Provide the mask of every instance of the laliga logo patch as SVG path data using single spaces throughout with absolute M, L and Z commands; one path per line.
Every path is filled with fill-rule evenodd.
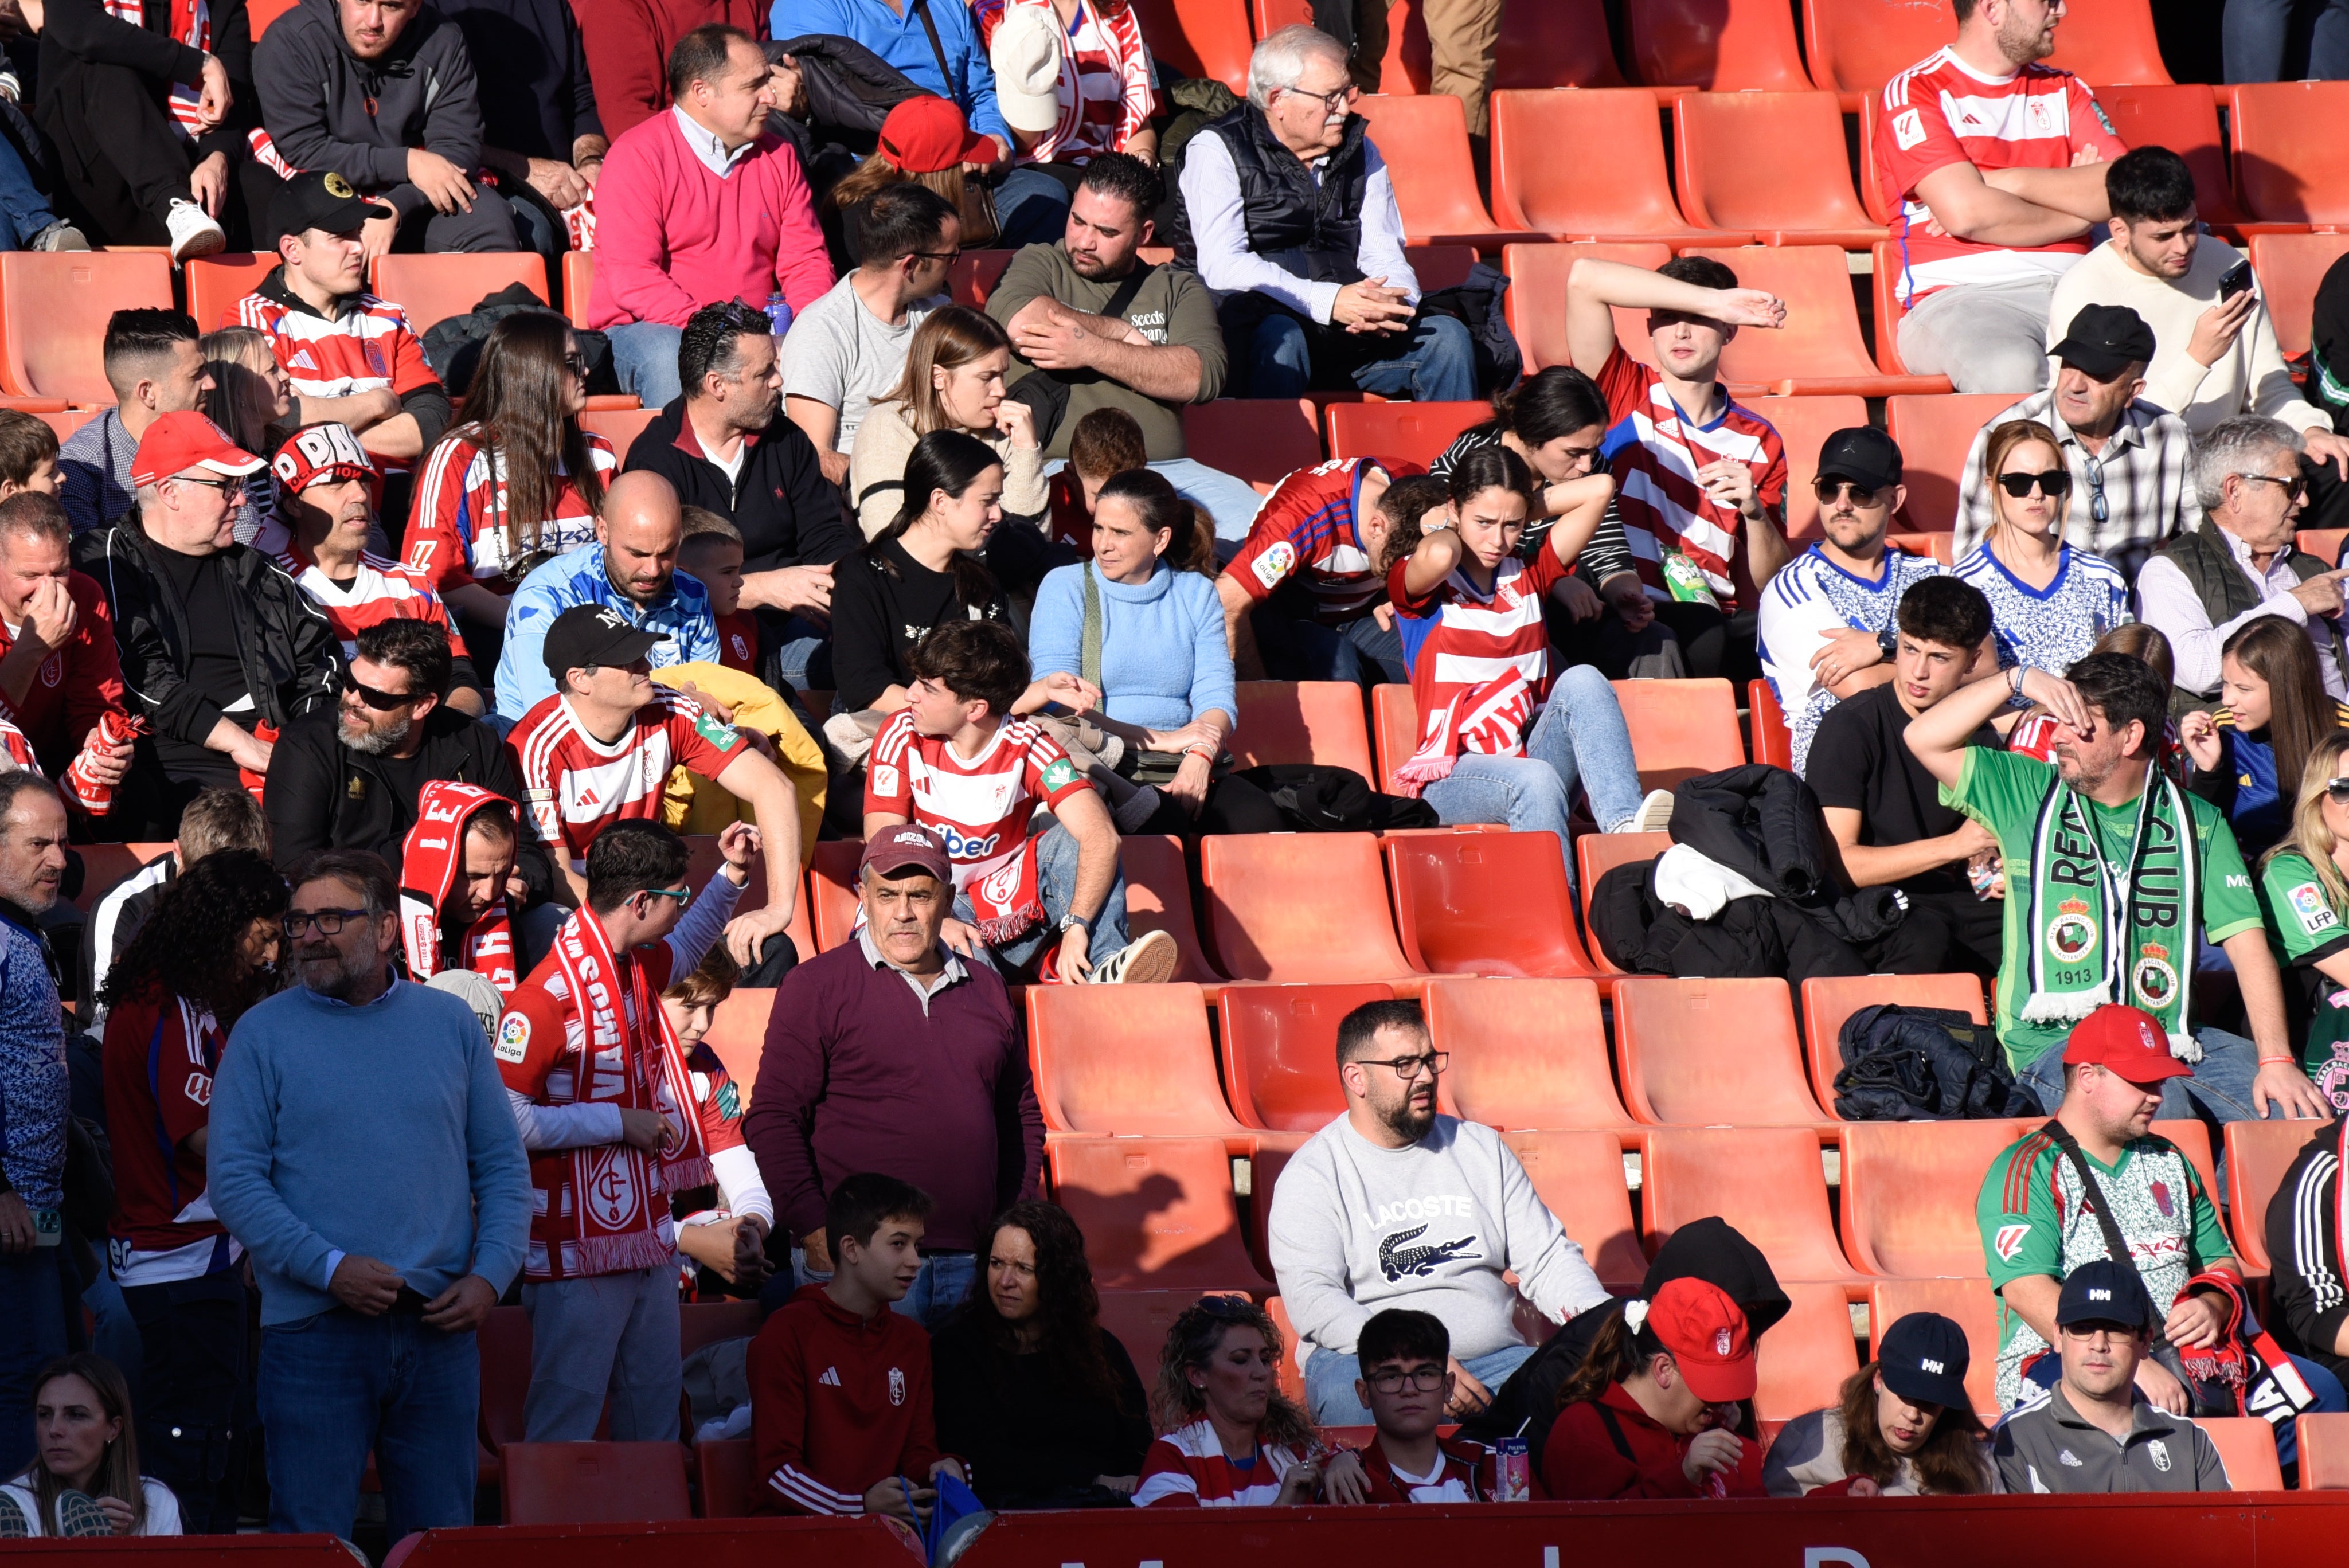
M 876 796 L 885 799 L 897 795 L 900 789 L 899 771 L 894 765 L 875 764 L 871 768 L 870 778 L 872 791 Z
M 2057 962 L 2069 965 L 2083 961 L 2095 949 L 2098 938 L 2095 923 L 2089 919 L 2090 905 L 2075 897 L 2059 903 L 2057 918 L 2048 927 L 2045 937 L 2047 951 Z
M 2002 1226 L 1996 1232 L 1993 1243 L 1994 1249 L 2002 1261 L 2011 1262 L 2019 1251 L 2030 1233 L 2031 1226 L 2027 1223 Z
M 1254 563 L 1253 571 L 1261 584 L 1268 588 L 1277 585 L 1293 570 L 1297 562 L 1297 551 L 1291 543 L 1284 540 L 1269 545 Z
M 2318 885 L 2312 882 L 2297 885 L 2287 893 L 2288 903 L 2306 933 L 2312 935 L 2339 926 L 2340 921 L 2326 903 Z
M 497 1059 L 520 1066 L 525 1061 L 532 1024 L 527 1017 L 519 1014 L 508 1015 L 500 1026 L 493 1054 Z

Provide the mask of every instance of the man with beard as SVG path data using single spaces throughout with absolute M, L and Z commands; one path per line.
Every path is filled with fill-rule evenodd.
M 315 851 L 330 848 L 367 851 L 398 868 L 404 857 L 403 840 L 417 820 L 421 789 L 435 779 L 471 784 L 517 803 L 523 797 L 511 756 L 491 727 L 451 707 L 444 699 L 452 673 L 451 647 L 445 626 L 428 621 L 394 617 L 358 631 L 336 707 L 290 725 L 275 747 L 264 794 L 274 858 L 286 870 Z M 543 848 L 525 836 L 506 891 L 515 908 L 543 903 L 556 882 Z
M 1452 1420 L 1475 1413 L 1536 1348 L 1522 1340 L 1513 1316 L 1519 1292 L 1551 1320 L 1562 1322 L 1607 1298 L 1583 1253 L 1541 1201 L 1516 1156 L 1491 1128 L 1436 1113 L 1436 1085 L 1449 1054 L 1433 1050 L 1420 1003 L 1396 1000 L 1364 1004 L 1340 1020 L 1336 1056 L 1347 1113 L 1319 1130 L 1288 1161 L 1274 1195 L 1267 1242 L 1280 1291 L 1303 1346 L 1309 1410 L 1317 1425 L 1371 1425 L 1371 1414 L 1356 1392 L 1358 1335 L 1372 1315 L 1397 1306 L 1430 1313 L 1451 1336 Z
M 2124 1001 L 2153 1017 L 2173 1053 L 2194 1070 L 2163 1084 L 2161 1115 L 2171 1119 L 2199 1113 L 2214 1123 L 2262 1118 L 2273 1103 L 2285 1117 L 2324 1117 L 2328 1105 L 2295 1064 L 2280 974 L 2267 944 L 2261 912 L 2233 835 L 2218 809 L 2183 791 L 2157 766 L 2168 714 L 2168 688 L 2144 662 L 2120 654 L 2094 654 L 2074 664 L 2066 679 L 2023 665 L 1962 687 L 1917 717 L 1904 732 L 1908 748 L 1940 785 L 1941 799 L 1995 834 L 2005 873 L 2003 957 L 1997 978 L 1995 1029 L 2019 1081 L 2048 1107 L 2064 1100 L 2063 1048 L 2071 1028 L 2106 1001 Z M 2189 1023 L 2198 926 L 2232 962 L 2253 1038 Z M 2046 705 L 2055 720 L 2055 763 L 1971 744 L 1974 733 L 2018 695 Z
M 523 1264 L 533 1197 L 526 1159 L 487 1039 L 461 999 L 397 977 L 389 961 L 398 941 L 395 887 L 385 863 L 371 854 L 329 850 L 297 868 L 285 924 L 295 986 L 253 1007 L 236 1025 L 214 1080 L 209 1123 L 207 1190 L 221 1222 L 248 1248 L 263 1298 L 258 1404 L 267 1431 L 272 1531 L 348 1535 L 371 1449 L 394 1532 L 471 1522 L 481 1378 L 475 1332 Z

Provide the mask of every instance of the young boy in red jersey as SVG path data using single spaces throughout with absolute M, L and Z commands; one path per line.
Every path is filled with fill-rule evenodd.
M 1408 682 L 1408 665 L 1377 564 L 1392 529 L 1444 504 L 1444 489 L 1415 464 L 1374 457 L 1334 460 L 1288 474 L 1266 500 L 1235 557 L 1215 580 L 1241 678 Z
M 770 1317 L 751 1343 L 747 1361 L 756 1474 L 762 1480 L 752 1503 L 754 1512 L 849 1516 L 881 1513 L 918 1528 L 926 1521 L 936 1492 L 929 1483 L 942 1473 L 968 1481 L 960 1461 L 938 1454 L 935 1439 L 929 1336 L 914 1318 L 890 1310 L 905 1295 L 922 1268 L 919 1249 L 931 1201 L 922 1191 L 893 1177 L 867 1173 L 845 1177 L 828 1197 L 824 1218 L 835 1270 L 828 1282 L 805 1284 Z
M 718 630 L 719 661 L 724 666 L 758 676 L 761 653 L 761 632 L 756 614 L 740 606 L 745 544 L 735 524 L 708 509 L 688 506 L 682 509 L 684 529 L 676 567 L 703 584 Z
M 1373 1415 L 1378 1435 L 1358 1455 L 1364 1472 L 1368 1503 L 1487 1502 L 1495 1498 L 1494 1456 L 1479 1443 L 1442 1439 L 1436 1435 L 1453 1390 L 1448 1332 L 1440 1319 L 1425 1312 L 1390 1308 L 1370 1317 L 1359 1334 L 1357 1354 L 1361 1375 L 1355 1384 L 1357 1396 Z

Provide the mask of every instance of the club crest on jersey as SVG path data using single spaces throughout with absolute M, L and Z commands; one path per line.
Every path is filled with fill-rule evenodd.
M 906 1396 L 906 1380 L 902 1369 L 893 1366 L 888 1371 L 887 1386 L 890 1401 L 893 1406 L 903 1406 Z
M 499 1060 L 520 1066 L 525 1061 L 532 1024 L 527 1017 L 519 1014 L 510 1014 L 500 1026 L 493 1055 Z
M 2084 901 L 2075 898 L 2064 901 L 2057 907 L 2057 918 L 2050 923 L 2044 938 L 2049 954 L 2059 963 L 2069 965 L 2084 961 L 2097 946 L 2098 934 L 2095 922 L 2090 917 L 2090 906 Z
M 1276 542 L 1268 547 L 1254 562 L 1253 571 L 1260 583 L 1267 588 L 1274 587 L 1293 570 L 1297 562 L 1298 553 L 1293 544 L 1284 540 Z
M 2148 1452 L 2158 1470 L 2167 1472 L 2172 1469 L 2172 1461 L 2165 1441 L 2154 1439 L 2148 1444 Z
M 2160 1214 L 2166 1218 L 2174 1217 L 2175 1210 L 2173 1199 L 2167 1183 L 2158 1181 L 2148 1183 L 2147 1191 Z
M 2029 1235 L 2031 1226 L 2026 1223 L 2002 1226 L 1994 1234 L 1993 1248 L 2002 1261 L 2012 1262 Z
M 53 655 L 40 665 L 39 677 L 44 686 L 53 688 L 60 685 L 62 678 L 62 655 Z

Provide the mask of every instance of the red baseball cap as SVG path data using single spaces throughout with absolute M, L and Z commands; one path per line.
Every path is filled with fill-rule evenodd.
M 1745 1316 L 1736 1303 L 1717 1285 L 1693 1276 L 1667 1280 L 1651 1297 L 1645 1324 L 1667 1347 L 1690 1390 L 1710 1405 L 1751 1399 L 1757 1387 L 1756 1359 Z
M 999 150 L 990 139 L 970 130 L 960 108 L 947 98 L 924 93 L 903 100 L 889 111 L 878 136 L 878 150 L 901 170 L 909 173 L 939 173 L 967 162 L 994 162 Z
M 302 428 L 282 444 L 271 464 L 273 474 L 286 490 L 298 493 L 316 482 L 370 479 L 375 471 L 356 434 L 347 425 L 337 422 L 322 422 Z
M 2102 1065 L 2133 1084 L 2149 1084 L 2173 1077 L 2193 1077 L 2192 1067 L 2171 1053 L 2167 1037 L 2158 1022 L 2139 1008 L 2123 1004 L 2105 1004 L 2072 1028 L 2063 1058 L 2064 1065 Z
M 253 473 L 264 466 L 264 459 L 237 447 L 225 433 L 200 412 L 181 411 L 163 414 L 144 433 L 134 458 L 130 477 L 134 487 L 147 487 L 191 469 L 202 469 L 224 477 L 238 477 Z
M 910 867 L 921 869 L 943 883 L 952 885 L 952 864 L 940 841 L 927 830 L 916 824 L 905 823 L 886 828 L 867 841 L 861 863 L 860 880 L 866 872 L 886 876 Z

